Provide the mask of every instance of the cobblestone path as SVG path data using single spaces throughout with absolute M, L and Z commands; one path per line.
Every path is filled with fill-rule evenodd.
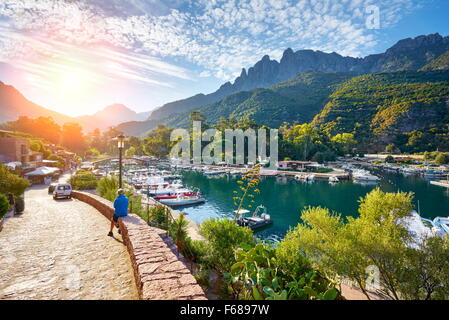
M 115 230 L 115 238 L 108 237 L 109 221 L 96 210 L 88 205 L 75 199 L 54 201 L 43 186 L 31 188 L 26 194 L 26 209 L 23 214 L 7 220 L 3 230 L 0 234 L 0 299 L 137 299 L 138 295 L 128 252 Z

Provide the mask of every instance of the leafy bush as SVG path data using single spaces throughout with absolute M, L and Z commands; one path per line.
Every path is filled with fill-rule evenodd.
M 235 298 L 257 300 L 334 300 L 339 296 L 338 291 L 333 287 L 329 281 L 319 275 L 320 274 L 309 267 L 301 271 L 301 273 L 292 273 L 286 272 L 280 266 L 276 249 L 263 243 L 259 243 L 255 247 L 248 250 L 240 250 L 236 252 L 237 262 L 232 266 L 231 271 L 226 277 L 233 288 Z
M 234 222 L 227 219 L 221 220 L 211 219 L 203 223 L 200 228 L 200 232 L 207 240 L 207 244 L 209 247 L 206 254 L 203 258 L 212 267 L 219 273 L 223 275 L 230 270 L 231 266 L 236 262 L 234 252 L 243 246 L 247 246 L 251 247 L 255 245 L 255 241 L 252 230 L 246 227 L 240 227 Z
M 436 163 L 441 165 L 449 163 L 449 154 L 445 153 L 440 153 L 436 156 L 435 161 Z
M 113 176 L 108 176 L 101 179 L 97 182 L 97 191 L 100 196 L 108 200 L 113 201 L 117 196 L 117 191 L 119 188 L 119 182 L 117 177 Z
M 204 288 L 208 288 L 209 284 L 209 269 L 205 269 L 200 267 L 200 269 L 195 272 L 194 276 L 197 282 L 200 286 Z
M 403 299 L 448 299 L 449 269 L 447 262 L 449 251 L 449 240 L 433 238 L 420 243 L 414 241 L 410 233 L 399 221 L 409 216 L 413 208 L 412 203 L 413 195 L 409 193 L 384 193 L 379 189 L 375 189 L 360 200 L 359 212 L 360 216 L 356 218 L 348 217 L 347 224 L 342 220 L 340 215 L 331 213 L 328 209 L 320 208 L 310 208 L 302 212 L 301 218 L 304 223 L 297 226 L 294 230 L 290 231 L 283 242 L 288 243 L 290 247 L 289 251 L 305 255 L 318 270 L 327 275 L 336 279 L 343 277 L 354 281 L 368 297 L 367 290 L 372 290 L 385 297 L 396 300 Z M 379 278 L 379 286 L 368 288 L 367 269 L 373 267 L 378 270 Z
M 57 161 L 57 167 L 59 168 L 63 168 L 65 164 L 65 161 L 63 157 L 53 154 L 52 154 L 48 156 L 47 160 L 56 161 Z
M 188 245 L 188 232 L 187 230 L 188 226 L 188 222 L 184 215 L 184 214 L 181 213 L 177 219 L 170 224 L 169 229 L 169 233 L 175 242 L 179 251 L 183 254 L 185 255 L 185 253 L 189 250 Z
M 10 172 L 7 167 L 0 163 L 0 193 L 5 194 L 11 193 L 16 196 L 19 196 L 23 194 L 26 188 L 30 186 L 29 181 L 25 179 L 20 177 L 17 175 Z
M 9 208 L 9 203 L 8 199 L 5 195 L 1 194 L 0 195 L 0 219 L 8 212 Z
M 158 226 L 165 227 L 167 226 L 167 214 L 166 210 L 168 210 L 162 205 L 158 205 L 151 207 L 149 210 L 149 216 L 150 220 L 157 224 Z
M 78 173 L 70 178 L 70 183 L 75 190 L 93 190 L 97 188 L 97 180 L 95 176 L 90 172 L 78 172 Z
M 88 150 L 85 152 L 86 157 L 87 156 L 96 157 L 100 156 L 101 152 L 95 148 L 92 148 Z

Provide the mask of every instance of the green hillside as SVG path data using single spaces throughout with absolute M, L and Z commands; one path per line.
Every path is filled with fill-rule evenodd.
M 449 51 L 447 51 L 447 52 L 437 58 L 433 60 L 427 65 L 422 68 L 421 71 L 430 71 L 435 70 L 433 71 L 442 70 L 449 70 Z
M 445 149 L 449 147 L 446 136 L 449 131 L 449 71 L 415 72 L 400 72 L 365 75 L 353 78 L 344 84 L 330 96 L 330 100 L 319 114 L 314 118 L 313 123 L 322 127 L 332 134 L 347 132 L 354 132 L 357 141 L 368 150 L 383 151 L 386 145 L 393 143 L 403 151 L 413 151 L 425 149 L 427 145 L 433 144 L 434 149 L 440 146 Z
M 260 124 L 272 127 L 279 127 L 284 121 L 304 123 L 311 121 L 316 114 L 322 109 L 331 93 L 336 89 L 338 85 L 354 76 L 347 73 L 324 73 L 314 72 L 301 74 L 287 81 L 266 89 L 256 89 L 249 91 L 243 91 L 229 96 L 215 103 L 204 106 L 195 110 L 202 112 L 209 122 L 215 123 L 221 117 L 227 118 L 231 116 L 238 118 L 249 117 Z M 188 124 L 188 113 L 176 115 L 165 123 L 173 127 L 186 127 Z

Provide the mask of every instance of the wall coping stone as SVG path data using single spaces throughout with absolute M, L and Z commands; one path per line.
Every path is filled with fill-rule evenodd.
M 205 293 L 199 285 L 182 259 L 178 258 L 176 254 L 171 250 L 168 244 L 163 240 L 167 238 L 167 231 L 149 226 L 145 221 L 135 214 L 131 214 L 120 219 L 119 224 L 123 240 L 128 250 L 131 260 L 137 287 L 140 299 L 145 300 L 207 300 Z M 113 203 L 99 196 L 84 192 L 78 191 L 72 191 L 72 197 L 89 204 L 95 208 L 109 220 L 111 220 L 114 213 Z

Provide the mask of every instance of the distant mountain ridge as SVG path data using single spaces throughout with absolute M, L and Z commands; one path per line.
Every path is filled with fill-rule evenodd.
M 169 103 L 153 111 L 149 119 L 141 123 L 128 123 L 118 126 L 136 134 L 139 130 L 141 135 L 150 130 L 158 123 L 174 123 L 173 119 L 181 117 L 187 112 L 203 108 L 208 105 L 216 103 L 230 95 L 258 88 L 267 88 L 290 79 L 301 73 L 310 72 L 341 73 L 351 73 L 357 75 L 376 73 L 380 72 L 413 71 L 419 70 L 449 50 L 449 36 L 444 37 L 436 33 L 429 35 L 422 35 L 415 38 L 409 38 L 401 40 L 383 53 L 370 55 L 363 58 L 344 57 L 335 52 L 331 53 L 309 50 L 300 50 L 295 52 L 290 48 L 284 51 L 280 62 L 271 59 L 266 55 L 247 71 L 243 68 L 240 75 L 233 83 L 227 82 L 216 91 L 207 95 L 199 94 L 189 98 Z
M 81 124 L 85 131 L 91 131 L 97 128 L 104 130 L 111 126 L 115 126 L 121 123 L 129 121 L 137 121 L 150 116 L 151 112 L 138 113 L 130 109 L 122 104 L 112 104 L 99 111 L 92 115 L 85 115 L 74 118 Z
M 88 115 L 77 117 L 71 117 L 43 107 L 30 101 L 14 87 L 6 84 L 0 81 L 0 124 L 10 121 L 15 121 L 21 116 L 26 116 L 30 118 L 47 117 L 51 117 L 60 125 L 70 122 L 75 122 L 80 124 L 83 128 L 85 132 L 91 131 L 97 128 L 104 130 L 111 126 L 115 126 L 123 122 L 141 120 L 149 117 L 152 112 L 137 113 L 123 105 L 119 104 L 115 104 L 108 106 L 92 115 Z
M 73 122 L 73 118 L 63 114 L 45 108 L 26 99 L 23 94 L 18 91 L 15 87 L 6 84 L 0 81 L 0 123 L 17 120 L 19 116 L 28 116 L 29 118 L 46 117 L 50 116 L 58 123 Z

